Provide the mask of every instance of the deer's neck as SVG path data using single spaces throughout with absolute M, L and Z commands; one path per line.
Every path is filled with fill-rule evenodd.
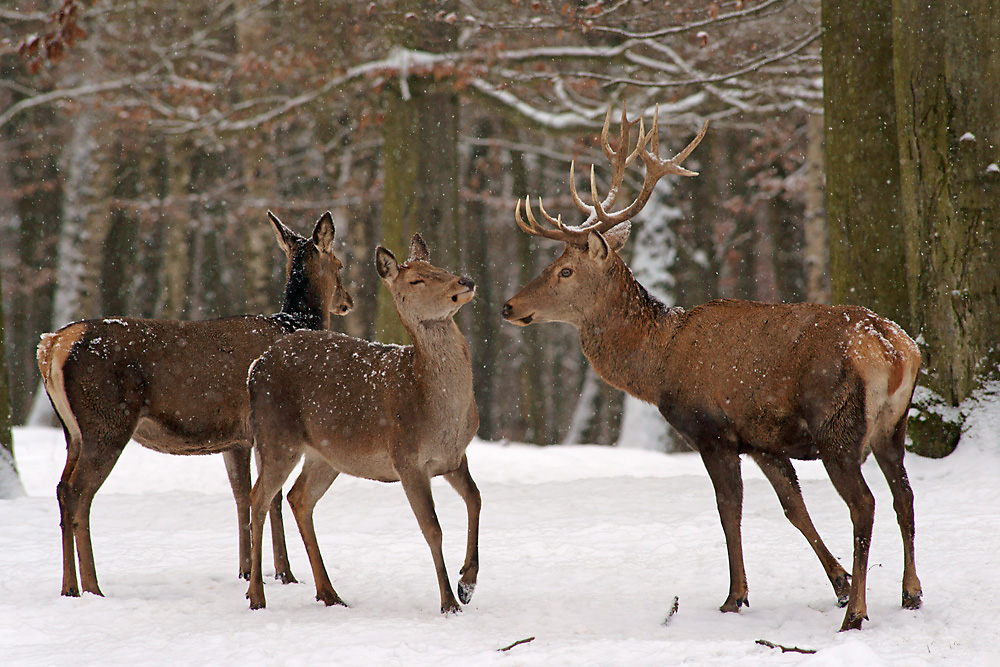
M 293 267 L 285 287 L 282 308 L 277 318 L 288 324 L 294 329 L 301 329 L 324 330 L 329 328 L 330 316 L 328 309 L 323 302 L 322 297 L 313 290 L 303 272 Z
M 601 308 L 585 320 L 579 328 L 581 346 L 585 355 L 602 378 L 610 384 L 640 399 L 654 404 L 658 403 L 663 382 L 669 378 L 666 367 L 671 340 L 684 313 L 682 308 L 669 308 L 648 293 L 620 259 L 612 269 L 609 293 L 601 298 Z
M 421 386 L 431 405 L 443 410 L 466 410 L 473 395 L 473 383 L 470 352 L 465 338 L 454 321 L 450 319 L 443 321 L 427 322 L 414 324 L 406 323 L 405 326 L 413 342 L 415 379 Z

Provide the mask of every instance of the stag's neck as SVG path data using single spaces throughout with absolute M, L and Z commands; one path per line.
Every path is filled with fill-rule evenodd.
M 664 381 L 669 379 L 666 366 L 673 336 L 685 312 L 682 308 L 670 308 L 655 298 L 636 280 L 624 262 L 619 259 L 611 271 L 611 293 L 604 296 L 601 311 L 584 321 L 579 328 L 581 346 L 585 355 L 602 378 L 610 384 L 644 401 L 658 403 Z
M 322 299 L 312 290 L 304 276 L 300 276 L 293 270 L 292 274 L 286 284 L 281 311 L 274 317 L 292 329 L 300 329 L 323 330 L 329 329 L 330 315 L 327 307 L 322 303 Z

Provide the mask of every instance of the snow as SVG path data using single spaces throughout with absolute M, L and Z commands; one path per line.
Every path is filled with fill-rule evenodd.
M 483 493 L 480 575 L 473 602 L 459 616 L 441 617 L 431 557 L 399 486 L 340 477 L 316 509 L 317 532 L 334 584 L 351 608 L 317 604 L 306 558 L 286 504 L 286 526 L 293 570 L 303 583 L 285 586 L 267 578 L 268 609 L 251 612 L 245 599 L 246 583 L 237 578 L 235 510 L 221 457 L 168 457 L 131 444 L 94 501 L 92 528 L 100 581 L 106 596 L 60 597 L 61 558 L 55 486 L 66 456 L 60 430 L 27 427 L 15 430 L 15 450 L 27 496 L 0 502 L 0 654 L 4 665 L 227 664 L 458 665 L 757 665 L 997 665 L 1000 641 L 994 607 L 1000 600 L 1000 534 L 1000 432 L 1000 404 L 994 392 L 969 411 L 964 441 L 952 456 L 940 460 L 906 457 L 916 500 L 918 572 L 924 588 L 924 606 L 919 612 L 900 609 L 901 544 L 887 486 L 872 460 L 864 465 L 877 505 L 868 582 L 869 621 L 861 632 L 837 633 L 843 614 L 811 549 L 783 516 L 773 491 L 752 463 L 745 462 L 744 548 L 753 606 L 736 615 L 718 612 L 728 587 L 725 547 L 709 479 L 696 455 L 577 445 L 545 448 L 475 441 L 469 449 L 470 468 Z M 851 535 L 848 513 L 818 463 L 797 464 L 805 498 L 818 529 L 842 563 L 849 566 Z M 436 478 L 434 488 L 451 579 L 457 582 L 465 540 L 465 506 L 445 482 Z M 815 655 L 784 653 L 754 643 L 757 639 L 819 651 Z M 529 636 L 535 639 L 502 652 L 497 650 Z M 663 625 L 676 595 L 679 610 Z

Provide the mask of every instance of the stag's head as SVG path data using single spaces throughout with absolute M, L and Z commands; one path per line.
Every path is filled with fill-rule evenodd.
M 696 137 L 675 157 L 667 159 L 658 157 L 658 109 L 647 134 L 641 119 L 629 121 L 623 108 L 617 149 L 613 148 L 608 139 L 611 111 L 609 107 L 601 135 L 602 150 L 612 166 L 609 192 L 602 200 L 598 194 L 594 168 L 591 168 L 591 205 L 584 202 L 576 190 L 573 163 L 570 169 L 570 190 L 575 206 L 588 217 L 580 226 L 569 226 L 546 212 L 540 198 L 538 202 L 539 213 L 548 226 L 544 226 L 536 219 L 528 198 L 524 200 L 527 221 L 522 217 L 520 200 L 515 208 L 515 220 L 522 230 L 531 235 L 563 242 L 565 246 L 563 253 L 503 306 L 502 315 L 509 322 L 523 327 L 534 322 L 561 321 L 579 325 L 593 312 L 600 309 L 610 290 L 620 283 L 615 274 L 615 266 L 624 271 L 624 266 L 617 254 L 629 236 L 631 218 L 643 208 L 648 201 L 658 180 L 668 174 L 696 177 L 697 173 L 679 166 L 701 141 L 707 131 L 707 121 Z M 618 211 L 611 211 L 619 193 L 626 167 L 639 157 L 646 168 L 642 189 L 632 203 Z M 631 128 L 639 124 L 636 147 L 629 152 Z
M 377 271 L 392 295 L 395 307 L 402 321 L 408 324 L 427 323 L 447 320 L 453 317 L 463 305 L 471 301 L 475 293 L 475 284 L 470 278 L 457 276 L 431 264 L 427 247 L 419 234 L 414 234 L 410 244 L 409 259 L 400 265 L 393 254 L 382 246 L 377 246 L 375 259 Z
M 335 228 L 331 212 L 327 211 L 318 219 L 310 239 L 301 236 L 284 225 L 272 212 L 268 211 L 268 215 L 279 243 L 286 255 L 286 300 L 296 291 L 305 292 L 299 296 L 306 302 L 316 305 L 324 312 L 344 316 L 353 308 L 353 299 L 342 283 L 341 273 L 342 265 L 334 250 Z

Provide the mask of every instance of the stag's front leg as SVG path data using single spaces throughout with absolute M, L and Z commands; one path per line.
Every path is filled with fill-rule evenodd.
M 839 606 L 843 607 L 848 604 L 850 588 L 850 576 L 826 547 L 815 528 L 807 511 L 795 471 L 789 459 L 759 452 L 755 452 L 752 456 L 774 488 L 787 518 L 804 536 L 818 557 L 835 591 Z
M 463 455 L 460 467 L 451 473 L 446 474 L 445 478 L 459 494 L 466 503 L 468 515 L 468 528 L 466 557 L 463 567 L 460 572 L 462 576 L 458 585 L 458 597 L 463 604 L 468 604 L 475 590 L 479 567 L 478 548 L 479 523 L 481 507 L 481 497 L 478 489 L 469 472 L 467 458 Z
M 461 612 L 461 608 L 452 591 L 446 570 L 442 547 L 442 531 L 435 511 L 429 476 L 422 470 L 408 465 L 402 466 L 397 465 L 397 470 L 406 495 L 427 543 L 431 551 L 439 585 L 442 614 Z
M 730 574 L 730 588 L 728 597 L 719 610 L 725 612 L 738 612 L 742 606 L 749 606 L 748 589 L 744 565 L 741 538 L 741 523 L 743 491 L 739 456 L 735 448 L 731 449 L 713 444 L 709 446 L 701 446 L 700 452 L 714 487 L 716 494 L 718 509 L 727 544 Z

